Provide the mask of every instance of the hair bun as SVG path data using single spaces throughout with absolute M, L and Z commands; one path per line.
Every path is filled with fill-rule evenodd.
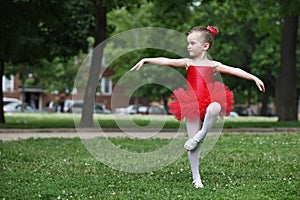
M 211 33 L 215 38 L 216 36 L 218 32 L 218 31 L 215 27 L 211 26 L 207 26 L 206 29 L 211 32 Z

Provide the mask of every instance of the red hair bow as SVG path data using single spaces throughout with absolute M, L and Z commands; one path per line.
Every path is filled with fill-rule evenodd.
M 210 31 L 213 36 L 216 37 L 218 31 L 217 30 L 217 29 L 211 26 L 207 26 L 207 28 L 206 29 Z

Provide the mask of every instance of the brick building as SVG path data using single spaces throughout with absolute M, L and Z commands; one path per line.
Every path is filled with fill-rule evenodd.
M 3 91 L 3 97 L 16 98 L 22 100 L 28 104 L 32 105 L 40 110 L 44 110 L 49 102 L 54 101 L 58 98 L 61 98 L 62 94 L 57 92 L 49 93 L 44 92 L 43 88 L 27 88 L 29 87 L 22 88 L 21 85 L 18 74 L 14 76 L 12 74 L 9 78 L 4 76 L 2 77 Z M 111 70 L 106 70 L 99 82 L 100 89 L 99 87 L 100 92 L 96 93 L 95 101 L 104 105 L 106 108 L 111 109 L 111 98 L 113 87 L 112 80 L 109 78 L 115 73 Z M 82 98 L 83 100 L 84 91 L 78 91 L 75 89 L 73 90 L 76 91 L 76 98 Z M 72 95 L 65 95 L 64 98 L 65 100 L 72 99 Z

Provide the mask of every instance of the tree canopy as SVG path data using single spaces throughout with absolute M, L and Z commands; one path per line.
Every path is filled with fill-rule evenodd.
M 126 27 L 134 28 L 142 26 L 150 26 L 169 27 L 182 32 L 185 32 L 194 26 L 201 26 L 214 25 L 218 27 L 220 32 L 216 39 L 214 46 L 210 53 L 211 57 L 224 63 L 233 66 L 241 68 L 260 77 L 265 83 L 267 88 L 267 92 L 261 96 L 257 90 L 255 85 L 251 82 L 227 76 L 223 76 L 223 81 L 231 87 L 235 93 L 235 99 L 237 103 L 248 104 L 255 102 L 263 102 L 262 113 L 267 115 L 267 107 L 268 103 L 275 101 L 275 88 L 279 86 L 278 78 L 282 72 L 278 71 L 280 67 L 286 69 L 286 65 L 282 66 L 280 59 L 283 56 L 280 50 L 282 47 L 281 40 L 282 30 L 285 15 L 289 13 L 295 13 L 296 8 L 300 5 L 291 3 L 286 7 L 281 1 L 271 0 L 262 2 L 253 0 L 249 1 L 189 1 L 179 2 L 181 6 L 174 7 L 174 2 L 166 3 L 162 6 L 158 7 L 156 5 L 160 0 L 156 0 L 144 5 L 138 9 L 134 10 L 118 9 L 111 11 L 108 16 L 110 26 L 115 27 L 114 33 L 126 30 Z M 146 57 L 164 56 L 168 54 L 159 51 L 145 50 L 135 54 L 127 55 L 111 66 L 116 68 L 117 73 L 115 77 L 119 77 L 135 63 L 139 58 Z M 144 92 L 137 92 L 136 95 L 143 96 L 150 93 L 146 85 Z M 160 95 L 165 94 L 169 95 L 167 90 L 162 89 L 159 93 Z M 299 70 L 299 62 L 291 67 Z M 299 92 L 299 82 L 293 82 L 292 85 L 297 86 Z M 178 18 L 172 17 L 174 13 L 180 13 Z M 169 8 L 173 6 L 174 10 L 169 14 Z M 296 95 L 297 91 L 294 89 L 290 92 Z M 295 106 L 291 112 L 297 113 Z M 284 79 L 290 83 L 289 77 Z M 149 97 L 156 97 L 154 93 Z M 291 76 L 300 76 L 295 73 Z M 299 56 L 299 48 L 297 48 L 297 53 Z M 152 89 L 153 93 L 158 89 Z M 299 44 L 295 40 L 294 44 Z M 292 120 L 297 120 L 294 116 Z M 126 19 L 125 22 L 120 19 Z M 288 106 L 287 102 L 284 107 Z M 181 9 L 177 11 L 176 8 Z
M 40 76 L 39 72 L 52 71 L 46 68 L 49 67 L 43 60 L 56 61 L 55 57 L 66 58 L 77 55 L 81 51 L 87 51 L 89 43 L 85 39 L 93 34 L 93 16 L 89 13 L 92 8 L 90 2 L 82 0 L 70 1 L 60 1 L 56 0 L 52 1 L 30 0 L 18 0 L 14 1 L 10 0 L 1 0 L 0 4 L 1 10 L 0 15 L 1 19 L 0 26 L 0 56 L 1 72 L 4 72 L 4 65 L 12 67 L 6 67 L 6 73 L 19 73 L 22 84 L 24 85 L 29 73 L 34 74 L 37 81 Z M 4 116 L 2 111 L 0 121 L 4 123 Z M 2 101 L 2 87 L 1 89 L 1 103 Z M 53 76 L 57 75 L 54 72 Z

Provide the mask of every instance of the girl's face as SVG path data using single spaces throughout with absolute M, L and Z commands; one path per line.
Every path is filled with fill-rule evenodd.
M 187 49 L 189 53 L 190 56 L 194 57 L 198 57 L 202 55 L 208 50 L 209 44 L 204 42 L 203 41 L 201 37 L 201 33 L 199 32 L 191 32 L 187 37 Z

